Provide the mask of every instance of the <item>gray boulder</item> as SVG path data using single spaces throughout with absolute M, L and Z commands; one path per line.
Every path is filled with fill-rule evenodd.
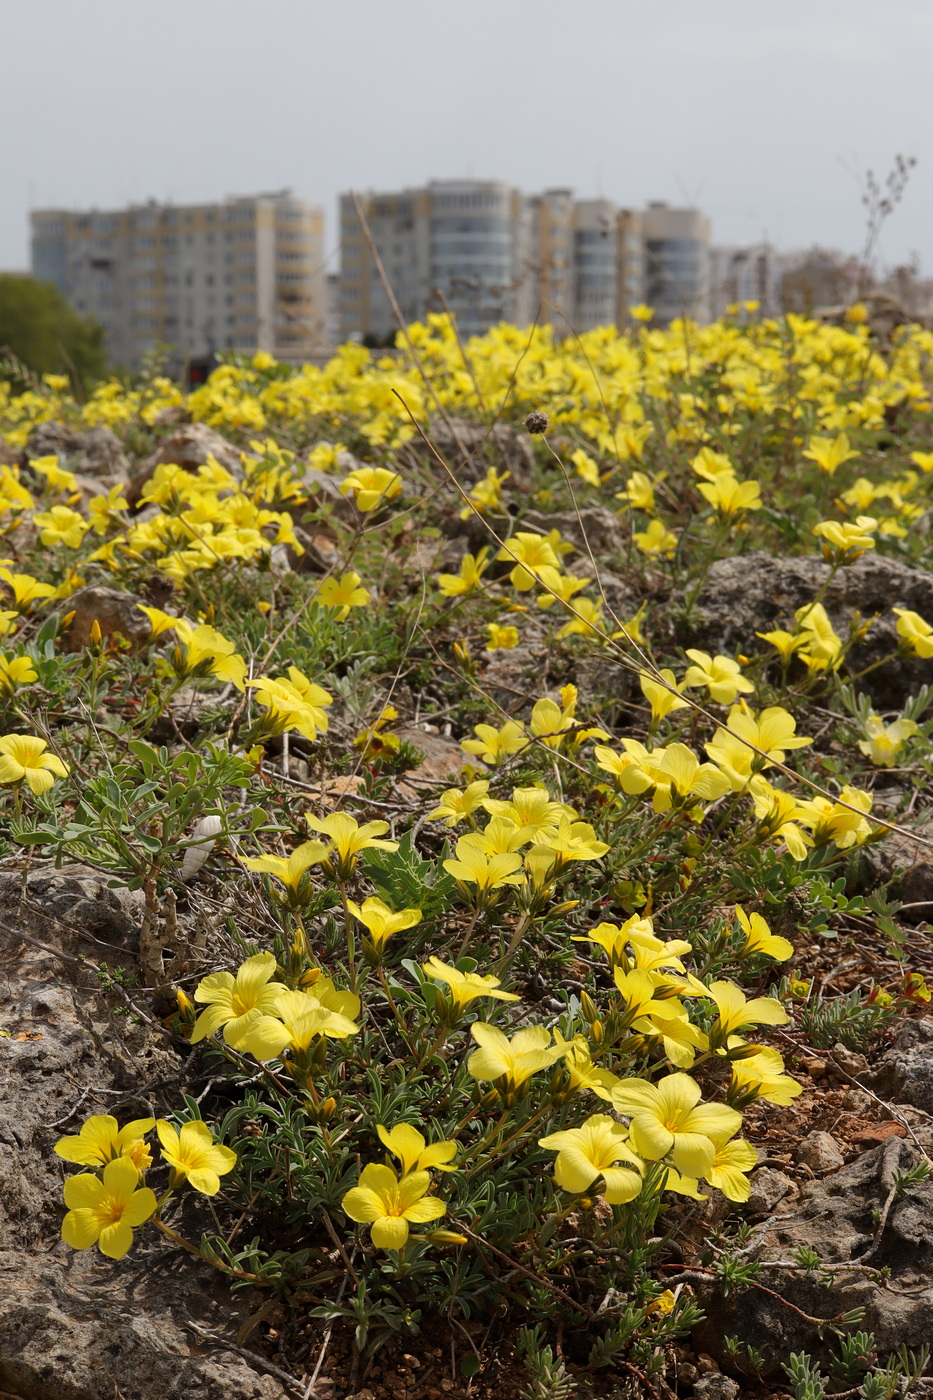
M 723 1294 L 715 1280 L 702 1280 L 695 1286 L 706 1317 L 693 1333 L 693 1344 L 726 1365 L 729 1359 L 725 1338 L 736 1335 L 765 1354 L 764 1379 L 783 1379 L 782 1364 L 793 1351 L 807 1351 L 825 1364 L 832 1353 L 832 1331 L 818 1324 L 859 1306 L 866 1310 L 860 1326 L 875 1333 L 877 1351 L 883 1356 L 905 1344 L 916 1349 L 933 1336 L 933 1181 L 895 1196 L 895 1173 L 906 1170 L 920 1160 L 915 1148 L 895 1137 L 826 1178 L 806 1185 L 792 1211 L 767 1219 L 757 1226 L 740 1258 L 762 1262 L 759 1280 L 772 1294 L 750 1287 Z M 794 1267 L 794 1254 L 802 1245 L 816 1250 L 825 1266 L 841 1265 L 832 1284 L 823 1281 L 819 1272 Z M 889 1212 L 878 1241 L 877 1226 L 887 1204 Z M 887 1279 L 880 1271 L 890 1269 Z
M 287 1392 L 262 1364 L 204 1336 L 203 1332 L 233 1337 L 254 1304 L 229 1294 L 225 1281 L 205 1263 L 179 1259 L 153 1232 L 141 1231 L 130 1254 L 116 1264 L 91 1250 L 74 1252 L 59 1239 L 63 1209 L 60 1187 L 68 1169 L 52 1150 L 60 1135 L 75 1133 L 91 1113 L 113 1113 L 119 1120 L 163 1114 L 179 1101 L 192 1060 L 180 1059 L 167 1034 L 161 1036 L 132 1016 L 116 1015 L 121 999 L 106 992 L 79 954 L 111 968 L 133 969 L 139 937 L 139 895 L 109 889 L 105 877 L 84 866 L 35 869 L 24 882 L 18 872 L 0 875 L 0 1022 L 10 1035 L 0 1041 L 0 1393 L 32 1400 L 197 1400 L 283 1400 Z M 196 1239 L 209 1222 L 191 1217 L 182 1228 Z
M 751 654 L 768 648 L 755 634 L 793 626 L 795 610 L 813 601 L 829 575 L 829 566 L 818 556 L 779 558 L 759 552 L 714 561 L 693 612 L 683 625 L 683 645 L 730 654 L 739 651 Z M 870 551 L 835 575 L 822 601 L 837 633 L 845 639 L 856 610 L 865 622 L 875 618 L 866 638 L 849 652 L 848 669 L 856 673 L 897 649 L 895 606 L 911 609 L 933 623 L 933 575 Z M 896 657 L 861 682 L 881 707 L 900 707 L 909 693 L 917 691 L 922 684 L 933 684 L 933 660 Z

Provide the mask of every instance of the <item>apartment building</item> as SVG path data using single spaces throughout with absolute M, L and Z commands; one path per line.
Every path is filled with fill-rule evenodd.
M 680 316 L 710 319 L 709 224 L 700 211 L 653 204 L 643 211 L 621 210 L 607 199 L 575 200 L 571 189 L 555 188 L 530 196 L 495 181 L 433 181 L 423 188 L 360 196 L 359 203 L 403 318 L 407 323 L 448 307 L 456 316 L 461 335 L 479 334 L 502 319 L 519 324 L 551 324 L 557 337 L 607 324 L 630 325 L 632 307 L 647 302 L 655 311 L 654 324 L 663 326 Z M 377 344 L 393 343 L 397 322 L 368 246 L 352 195 L 341 198 L 340 324 L 342 336 Z
M 770 317 L 780 315 L 780 261 L 769 243 L 762 243 L 743 247 L 731 246 L 714 247 L 710 251 L 710 312 L 713 319 L 721 317 L 729 306 L 757 303 L 757 316 Z
M 553 325 L 558 336 L 563 336 L 574 323 L 574 203 L 572 189 L 556 188 L 528 198 L 527 206 L 530 223 L 528 264 L 525 273 L 529 285 L 531 317 L 540 323 Z
M 619 268 L 619 245 L 616 207 L 606 199 L 576 201 L 573 210 L 573 306 L 572 323 L 575 331 L 580 332 L 615 323 L 617 319 Z
M 651 202 L 641 216 L 644 265 L 644 300 L 655 312 L 653 324 L 663 326 L 678 318 L 689 317 L 702 323 L 710 319 L 709 288 L 709 255 L 710 235 L 709 222 L 700 211 L 690 208 L 672 208 L 662 201 Z
M 461 335 L 480 334 L 501 320 L 528 321 L 527 269 L 530 223 L 523 196 L 509 185 L 494 181 L 433 181 L 423 188 L 359 196 L 360 205 L 404 320 L 419 320 L 432 311 L 442 311 L 445 305 L 456 314 Z M 341 196 L 341 325 L 343 338 L 360 338 L 376 344 L 390 342 L 398 326 L 363 232 L 352 195 Z
M 79 313 L 93 316 L 104 325 L 108 357 L 115 366 L 135 369 L 157 345 L 172 347 L 176 369 L 186 361 L 209 358 L 217 352 L 267 350 L 282 360 L 299 363 L 324 349 L 326 308 L 323 266 L 323 211 L 284 192 L 229 198 L 221 203 L 186 206 L 150 203 L 112 211 L 37 210 L 32 212 L 32 276 L 55 283 Z

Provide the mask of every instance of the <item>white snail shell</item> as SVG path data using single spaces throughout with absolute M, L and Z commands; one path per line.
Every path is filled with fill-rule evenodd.
M 203 817 L 194 824 L 191 835 L 187 840 L 179 872 L 179 877 L 184 884 L 190 882 L 198 873 L 212 852 L 216 838 L 222 829 L 223 823 L 221 816 L 215 814 Z

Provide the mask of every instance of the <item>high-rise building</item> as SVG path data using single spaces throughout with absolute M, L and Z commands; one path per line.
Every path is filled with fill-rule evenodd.
M 530 293 L 530 315 L 539 323 L 553 326 L 558 336 L 564 336 L 574 323 L 574 206 L 572 190 L 559 188 L 548 190 L 527 200 L 530 225 L 528 266 L 526 270 Z
M 709 222 L 699 210 L 688 208 L 671 208 L 664 201 L 651 202 L 641 217 L 644 252 L 644 300 L 655 311 L 654 324 L 664 326 L 677 318 L 688 317 L 700 322 L 709 321 Z
M 500 320 L 551 325 L 557 337 L 603 325 L 629 325 L 632 307 L 645 301 L 655 310 L 655 324 L 664 326 L 680 315 L 706 321 L 709 315 L 709 227 L 700 211 L 653 204 L 645 211 L 618 210 L 608 199 L 575 201 L 570 189 L 555 188 L 527 198 L 508 185 L 492 181 L 435 181 L 422 188 L 359 196 L 359 205 L 405 323 L 447 308 L 455 314 L 462 336 L 481 333 Z M 342 336 L 384 345 L 394 341 L 398 323 L 371 254 L 352 195 L 341 199 L 340 319 Z
M 323 265 L 323 211 L 285 192 L 227 199 L 221 203 L 189 206 L 150 203 L 114 211 L 37 210 L 32 212 L 32 276 L 55 283 L 79 313 L 96 317 L 105 327 L 108 357 L 115 366 L 134 368 L 157 346 L 171 346 L 175 362 L 206 358 L 225 350 L 268 350 L 278 358 L 297 363 L 320 352 L 325 346 L 325 303 Z
M 497 181 L 433 181 L 423 188 L 361 195 L 358 200 L 404 320 L 412 322 L 446 306 L 455 314 L 462 335 L 479 334 L 503 319 L 523 323 L 527 318 L 527 262 L 529 242 L 529 220 L 522 196 L 512 187 Z M 343 336 L 381 343 L 392 341 L 398 325 L 368 247 L 352 195 L 341 196 L 341 323 Z
M 631 309 L 645 303 L 645 258 L 643 224 L 643 214 L 637 210 L 619 209 L 617 217 L 617 298 L 616 321 L 619 328 L 627 328 L 632 324 Z
M 766 318 L 780 314 L 779 286 L 780 280 L 778 260 L 774 250 L 768 242 L 744 247 L 715 247 L 710 250 L 710 314 L 715 319 L 721 317 L 729 306 L 757 303 L 756 314 Z
M 617 318 L 618 250 L 617 210 L 613 204 L 603 199 L 576 201 L 573 207 L 573 329 L 580 332 L 615 323 Z

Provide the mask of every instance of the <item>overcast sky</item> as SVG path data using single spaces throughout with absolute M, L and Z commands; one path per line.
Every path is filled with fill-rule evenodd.
M 175 0 L 0 0 L 5 141 L 0 159 L 0 269 L 27 268 L 29 207 L 114 207 L 151 198 L 196 202 L 286 187 L 326 208 L 328 251 L 336 245 L 336 197 L 342 189 L 390 188 L 467 175 L 505 179 L 529 192 L 556 185 L 637 207 L 652 199 L 697 204 L 710 216 L 715 242 L 742 243 L 768 237 L 780 249 L 827 245 L 857 252 L 865 239 L 858 173 L 886 174 L 898 152 L 919 158 L 904 199 L 886 226 L 880 251 L 889 265 L 917 253 L 927 274 L 933 272 L 932 0 L 521 0 Z

